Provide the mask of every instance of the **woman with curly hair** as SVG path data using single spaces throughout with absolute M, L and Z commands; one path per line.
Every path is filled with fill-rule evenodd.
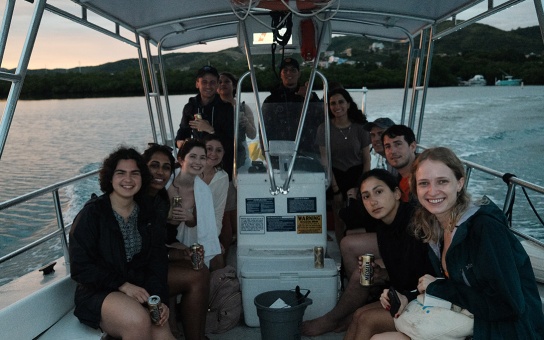
M 154 210 L 145 198 L 151 176 L 142 156 L 134 149 L 121 147 L 104 160 L 99 176 L 100 187 L 104 194 L 89 201 L 77 215 L 71 228 L 69 248 L 71 264 L 71 277 L 78 283 L 75 295 L 75 314 L 81 322 L 94 328 L 100 328 L 108 334 L 116 338 L 129 339 L 174 339 L 168 324 L 169 309 L 163 302 L 168 301 L 167 276 L 167 258 L 164 242 L 164 229 L 156 227 L 156 218 Z M 162 301 L 159 307 L 160 318 L 157 323 L 152 322 L 146 303 L 150 295 L 159 295 Z

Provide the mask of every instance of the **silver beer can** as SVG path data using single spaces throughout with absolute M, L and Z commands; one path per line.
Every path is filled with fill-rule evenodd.
M 374 255 L 372 254 L 365 254 L 358 257 L 362 264 L 360 276 L 360 282 L 361 286 L 372 286 L 373 282 L 373 278 L 374 270 L 372 264 L 374 261 Z
M 323 246 L 315 246 L 314 249 L 314 267 L 317 268 L 324 268 L 324 250 Z
M 154 324 L 157 324 L 160 320 L 160 313 L 159 306 L 161 302 L 161 301 L 160 297 L 156 295 L 151 295 L 148 299 L 147 303 L 151 319 Z

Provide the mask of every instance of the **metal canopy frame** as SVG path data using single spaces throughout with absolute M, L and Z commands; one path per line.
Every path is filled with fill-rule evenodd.
M 246 0 L 247 6 L 233 7 L 230 0 L 193 1 L 189 0 L 89 0 L 57 1 L 63 4 L 76 4 L 80 9 L 80 17 L 58 7 L 47 4 L 47 0 L 37 0 L 33 3 L 34 11 L 17 69 L 13 72 L 0 71 L 0 80 L 11 82 L 10 93 L 0 123 L 0 159 L 3 152 L 15 110 L 27 71 L 28 65 L 41 19 L 45 10 L 107 35 L 135 47 L 139 58 L 144 90 L 155 141 L 159 139 L 168 144 L 173 143 L 173 129 L 161 55 L 163 51 L 169 51 L 200 43 L 236 37 L 238 23 L 244 16 L 266 13 L 264 9 L 254 7 L 254 0 Z M 496 7 L 492 0 L 487 1 L 487 10 L 461 23 L 455 22 L 453 27 L 441 32 L 435 32 L 438 23 L 454 18 L 458 14 L 482 2 L 482 0 L 382 0 L 330 0 L 330 8 L 319 10 L 331 21 L 331 34 L 360 35 L 388 41 L 409 43 L 409 59 L 406 70 L 405 96 L 402 115 L 404 119 L 409 89 L 412 89 L 408 126 L 415 127 L 415 117 L 419 98 L 420 126 L 423 118 L 432 51 L 434 41 L 468 25 L 525 0 L 508 0 Z M 2 61 L 12 19 L 15 0 L 7 0 L 0 35 L 0 62 Z M 152 45 L 156 47 L 158 58 L 158 70 L 162 76 L 162 89 L 167 109 L 162 108 L 160 89 L 157 77 L 157 66 L 153 64 Z M 543 0 L 533 0 L 544 42 L 544 27 Z M 88 21 L 89 11 L 108 20 L 114 29 Z M 134 37 L 128 38 L 120 33 L 121 27 Z M 419 49 L 413 47 L 416 36 L 420 36 Z M 146 60 L 142 54 L 142 39 L 146 52 Z M 414 68 L 414 73 L 411 83 L 408 79 Z M 155 116 L 159 124 L 158 134 L 155 124 Z

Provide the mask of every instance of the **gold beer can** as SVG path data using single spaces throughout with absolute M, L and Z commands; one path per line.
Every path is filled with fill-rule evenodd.
M 372 254 L 366 254 L 359 256 L 359 261 L 362 261 L 362 265 L 360 275 L 360 282 L 361 286 L 372 286 L 373 282 L 373 278 L 374 270 L 372 264 L 374 261 L 374 255 Z
M 315 246 L 314 249 L 314 267 L 317 268 L 324 268 L 324 250 L 323 246 Z

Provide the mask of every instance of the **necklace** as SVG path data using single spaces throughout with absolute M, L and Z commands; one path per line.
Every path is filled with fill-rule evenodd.
M 337 127 L 337 128 L 339 131 L 343 136 L 346 141 L 348 138 L 348 136 L 351 130 L 351 125 L 347 128 L 348 130 L 346 134 L 342 131 L 343 129 Z M 344 129 L 345 131 L 345 128 Z

